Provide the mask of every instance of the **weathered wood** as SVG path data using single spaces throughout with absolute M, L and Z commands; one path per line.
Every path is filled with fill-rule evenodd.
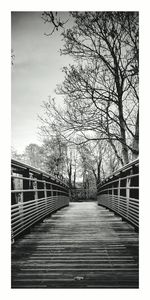
M 30 233 L 25 235 L 23 239 L 18 240 L 12 247 L 12 288 L 138 288 L 138 233 L 135 232 L 133 227 L 125 222 L 119 217 L 115 215 L 107 209 L 99 206 L 95 202 L 81 203 L 71 203 L 69 207 L 64 208 L 43 221 L 42 223 L 36 225 L 32 228 Z

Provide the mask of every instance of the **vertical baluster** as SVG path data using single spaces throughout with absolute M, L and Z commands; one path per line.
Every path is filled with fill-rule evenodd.
M 51 189 L 51 194 L 53 200 L 53 185 L 52 184 L 50 185 Z
M 33 180 L 33 174 L 30 173 L 29 176 L 30 180 L 29 181 L 29 189 L 34 191 L 31 191 L 27 194 L 29 194 L 29 200 L 34 200 L 35 196 L 34 188 L 33 185 L 34 187 Z
M 37 210 L 38 208 L 38 212 L 39 214 L 42 207 L 39 208 L 40 203 L 40 199 L 43 198 L 44 198 L 44 192 L 39 190 L 44 189 L 44 185 L 42 181 L 43 180 L 43 176 L 42 172 L 39 176 L 38 174 L 38 180 L 40 181 L 37 181 L 37 188 L 38 192 L 37 190 L 38 194 L 38 205 Z
M 59 189 L 58 185 L 56 188 L 57 189 L 56 196 L 56 210 L 59 206 L 59 195 L 58 197 L 59 193 L 58 191 Z
M 37 182 L 37 178 L 35 178 L 34 185 L 35 186 L 34 199 L 35 199 L 37 204 L 38 201 L 38 195 L 37 188 L 38 190 Z
M 119 177 L 118 184 L 118 195 L 117 200 L 118 198 L 118 203 L 117 208 L 118 206 L 118 213 L 120 210 L 120 188 L 121 184 L 120 181 L 121 181 Z
M 127 217 L 128 219 L 129 211 L 129 206 L 130 192 L 130 178 L 127 177 L 126 182 L 126 205 L 127 213 Z
M 44 181 L 44 195 L 46 208 L 47 210 L 47 192 L 46 181 Z
M 28 168 L 24 170 L 23 171 L 23 177 L 27 177 L 24 179 L 23 180 L 23 203 L 21 205 L 21 203 L 19 204 L 20 220 L 20 225 L 23 225 L 25 227 L 24 213 L 26 210 L 26 206 L 27 205 L 23 204 L 24 203 L 30 200 L 29 197 L 30 196 L 28 191 L 26 190 L 29 190 L 30 185 L 29 182 L 29 168 Z
M 16 204 L 17 203 L 16 198 L 16 194 L 15 193 L 11 193 L 11 205 Z M 11 178 L 11 190 L 15 190 L 15 182 L 13 177 L 12 177 Z M 11 175 L 13 176 L 13 172 L 11 172 Z
M 112 198 L 111 196 L 112 200 L 112 209 L 115 201 L 114 190 L 114 184 L 112 182 Z
M 44 191 L 39 191 L 42 189 L 44 189 L 44 183 L 42 182 L 43 180 L 43 174 L 41 173 L 38 177 L 39 181 L 37 181 L 38 196 L 38 199 L 44 198 Z
M 50 187 L 51 191 L 51 200 L 52 206 L 54 206 L 54 202 L 53 193 L 53 185 L 51 183 Z
M 29 169 L 28 167 L 27 169 L 23 171 L 23 177 L 24 177 L 28 178 L 28 179 L 23 179 L 23 190 L 28 190 L 29 188 Z M 23 192 L 23 202 L 29 201 L 30 200 L 29 197 L 29 193 L 27 192 Z

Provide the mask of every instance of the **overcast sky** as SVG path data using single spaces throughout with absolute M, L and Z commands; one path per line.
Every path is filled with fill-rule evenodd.
M 15 55 L 15 60 L 14 65 L 12 68 L 12 118 L 12 145 L 20 154 L 29 143 L 39 143 L 38 131 L 37 127 L 39 123 L 37 116 L 42 110 L 41 106 L 43 100 L 47 100 L 49 95 L 54 96 L 54 91 L 57 83 L 61 83 L 63 79 L 63 75 L 60 68 L 72 61 L 67 56 L 60 56 L 59 51 L 62 45 L 61 39 L 59 33 L 49 37 L 45 36 L 43 32 L 49 32 L 48 26 L 46 26 L 41 18 L 41 12 L 12 12 L 12 43 L 11 47 L 14 51 Z

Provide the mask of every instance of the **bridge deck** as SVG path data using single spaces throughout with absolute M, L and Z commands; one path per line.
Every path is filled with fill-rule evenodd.
M 12 287 L 15 288 L 118 288 L 138 288 L 138 234 L 134 231 L 133 227 L 122 221 L 120 217 L 116 216 L 107 209 L 99 206 L 94 202 L 82 202 L 80 203 L 70 203 L 70 207 L 65 207 L 32 228 L 30 233 L 26 234 L 23 238 L 17 241 L 12 247 Z

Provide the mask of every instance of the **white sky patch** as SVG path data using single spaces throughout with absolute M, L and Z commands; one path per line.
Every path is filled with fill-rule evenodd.
M 22 152 L 29 143 L 39 143 L 38 131 L 37 127 L 39 124 L 37 115 L 42 113 L 41 105 L 43 100 L 47 100 L 49 96 L 55 97 L 54 91 L 56 87 L 56 84 L 61 83 L 63 79 L 62 67 L 65 66 L 72 61 L 68 56 L 60 56 L 59 50 L 62 46 L 60 32 L 57 32 L 49 37 L 45 36 L 43 32 L 50 32 L 49 26 L 44 24 L 44 22 L 41 18 L 41 12 L 12 12 L 12 43 L 11 47 L 14 51 L 15 57 L 14 65 L 12 68 L 12 91 L 11 95 L 12 109 L 12 145 L 18 152 Z M 60 96 L 58 101 L 61 101 Z M 67 14 L 64 11 L 63 14 Z

